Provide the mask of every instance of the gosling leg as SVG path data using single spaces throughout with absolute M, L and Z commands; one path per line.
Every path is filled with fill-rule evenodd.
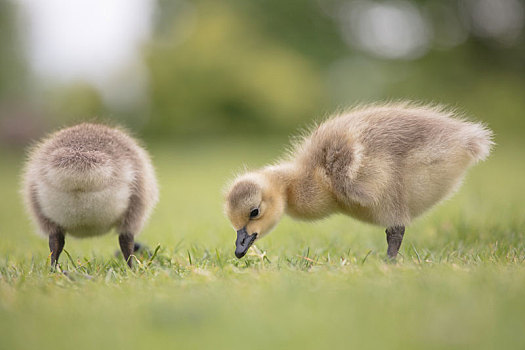
M 141 250 L 145 250 L 149 253 L 147 254 L 150 255 L 149 251 L 147 249 L 145 245 L 144 247 L 141 243 L 135 242 L 134 243 L 134 253 L 136 253 L 140 251 Z M 115 251 L 114 256 L 118 258 L 119 257 L 122 255 L 121 251 L 120 249 Z
M 395 226 L 391 227 L 388 227 L 385 232 L 386 232 L 386 237 L 388 245 L 387 253 L 389 260 L 395 260 L 402 242 L 405 230 L 405 226 Z
M 64 247 L 65 243 L 65 238 L 63 230 L 59 228 L 54 229 L 49 235 L 49 246 L 51 254 L 51 263 L 52 267 L 56 267 L 60 255 Z
M 132 267 L 132 263 L 131 256 L 135 250 L 134 236 L 130 233 L 123 233 L 119 235 L 119 242 L 122 253 L 125 260 L 130 268 Z

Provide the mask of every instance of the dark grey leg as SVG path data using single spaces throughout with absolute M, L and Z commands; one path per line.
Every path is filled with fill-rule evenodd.
M 127 263 L 130 268 L 132 267 L 132 261 L 130 257 L 133 254 L 135 246 L 134 241 L 134 237 L 132 234 L 128 233 L 124 233 L 119 235 L 119 242 L 120 246 L 123 256 Z
M 65 238 L 63 230 L 59 228 L 57 228 L 50 233 L 49 238 L 49 246 L 51 254 L 51 263 L 52 267 L 56 267 L 60 255 L 64 247 L 65 243 Z
M 149 251 L 146 246 L 142 245 L 141 243 L 135 242 L 134 243 L 134 253 L 136 253 L 142 250 L 146 250 L 147 253 L 148 251 L 148 255 L 150 254 Z M 122 253 L 121 254 L 121 250 L 116 250 L 114 254 L 116 258 L 117 257 L 120 257 Z
M 395 260 L 402 242 L 405 230 L 405 226 L 393 226 L 395 227 L 390 227 L 386 229 L 386 236 L 388 245 L 387 254 L 391 260 Z

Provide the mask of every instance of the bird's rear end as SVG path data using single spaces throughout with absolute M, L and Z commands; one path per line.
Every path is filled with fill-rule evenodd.
M 468 152 L 475 162 L 481 161 L 486 159 L 490 153 L 491 149 L 494 144 L 493 139 L 493 132 L 482 124 L 474 123 L 468 123 L 464 128 L 463 132 L 466 142 L 465 147 Z
M 134 236 L 139 233 L 157 200 L 158 193 L 154 171 L 148 155 L 133 138 L 122 129 L 98 124 L 84 123 L 55 132 L 34 147 L 30 155 L 25 169 L 23 195 L 29 211 L 38 227 L 40 232 L 48 236 L 52 265 L 56 264 L 65 243 L 65 234 L 80 237 L 102 235 L 115 228 L 119 235 L 119 244 L 128 265 L 132 265 L 130 258 L 134 245 Z
M 70 192 L 88 192 L 99 191 L 105 188 L 111 183 L 115 169 L 110 159 L 105 153 L 94 150 L 87 150 L 70 147 L 68 148 L 64 147 L 55 150 L 50 155 L 49 161 L 43 169 L 45 181 L 52 186 L 63 191 Z

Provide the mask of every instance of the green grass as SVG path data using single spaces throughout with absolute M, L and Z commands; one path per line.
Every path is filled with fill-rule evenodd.
M 66 239 L 66 251 L 59 261 L 68 274 L 52 273 L 49 268 L 47 241 L 34 233 L 18 197 L 18 177 L 23 157 L 3 152 L 0 157 L 0 349 L 41 349 L 202 348 L 310 349 L 317 348 L 431 349 L 490 348 L 525 349 L 525 194 L 525 157 L 522 144 L 500 144 L 490 160 L 472 169 L 459 193 L 408 228 L 397 265 L 384 263 L 386 247 L 384 228 L 366 225 L 340 215 L 317 223 L 299 222 L 286 218 L 241 261 L 233 256 L 235 235 L 222 213 L 222 185 L 245 164 L 253 168 L 277 158 L 283 140 L 233 140 L 216 143 L 152 146 L 161 186 L 161 200 L 148 226 L 139 239 L 157 253 L 153 256 L 141 255 L 133 271 L 128 270 L 122 260 L 114 257 L 118 244 L 115 234 L 88 240 Z

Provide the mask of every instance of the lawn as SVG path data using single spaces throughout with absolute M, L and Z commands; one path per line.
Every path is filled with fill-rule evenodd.
M 407 230 L 397 264 L 385 263 L 386 242 L 383 228 L 366 225 L 339 215 L 317 223 L 299 222 L 287 218 L 240 261 L 233 256 L 235 233 L 222 213 L 222 189 L 225 182 L 244 167 L 260 166 L 279 156 L 283 138 L 208 141 L 155 145 L 151 147 L 161 187 L 161 200 L 149 224 L 138 240 L 148 245 L 153 255 L 141 255 L 132 272 L 114 254 L 118 247 L 116 234 L 89 240 L 66 239 L 66 251 L 59 260 L 67 274 L 50 272 L 47 241 L 34 234 L 18 195 L 19 174 L 23 158 L 20 154 L 3 151 L 0 157 L 0 349 L 158 349 L 162 348 L 337 349 L 359 348 L 426 349 L 521 349 L 525 348 L 525 171 L 524 145 L 518 142 L 501 143 L 489 160 L 472 169 L 458 194 L 413 223 Z

